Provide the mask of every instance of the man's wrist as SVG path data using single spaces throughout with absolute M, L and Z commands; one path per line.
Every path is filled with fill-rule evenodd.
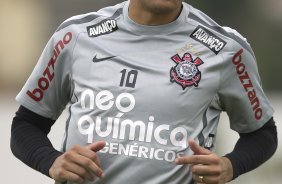
M 227 182 L 231 181 L 233 178 L 233 169 L 231 161 L 226 157 L 222 157 L 222 159 L 224 163 L 224 171 L 225 175 L 224 177 L 224 181 Z

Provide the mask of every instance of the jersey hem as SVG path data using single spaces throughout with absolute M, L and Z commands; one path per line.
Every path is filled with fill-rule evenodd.
M 270 120 L 272 116 L 273 118 L 274 111 L 275 110 L 272 109 L 268 110 L 263 116 L 265 117 L 261 120 L 259 121 L 261 122 L 257 122 L 255 127 L 250 127 L 246 128 L 248 129 L 244 128 L 245 131 L 239 131 L 235 129 L 237 128 L 232 128 L 232 127 L 230 128 L 238 133 L 250 133 L 255 131 L 259 129 L 269 121 L 269 118 Z

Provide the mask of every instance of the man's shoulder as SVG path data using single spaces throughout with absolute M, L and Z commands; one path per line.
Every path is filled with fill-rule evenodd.
M 251 49 L 250 45 L 245 37 L 241 35 L 238 31 L 232 28 L 218 24 L 216 21 L 200 10 L 199 10 L 195 8 L 190 5 L 185 5 L 189 7 L 189 11 L 188 13 L 187 20 L 188 22 L 196 27 L 194 31 L 199 30 L 198 32 L 202 34 L 199 35 L 202 37 L 205 35 L 209 38 L 211 37 L 220 39 L 227 43 L 228 47 L 224 47 L 227 48 L 232 50 L 234 46 L 234 44 L 240 47 L 242 47 L 252 53 L 252 49 Z
M 57 28 L 56 32 L 58 32 L 64 29 L 72 27 L 74 29 L 78 31 L 79 31 L 80 27 L 81 27 L 85 28 L 85 24 L 97 23 L 106 19 L 115 19 L 121 15 L 123 10 L 124 2 L 123 3 L 117 4 L 113 6 L 109 6 L 101 9 L 97 11 L 73 16 L 67 19 Z

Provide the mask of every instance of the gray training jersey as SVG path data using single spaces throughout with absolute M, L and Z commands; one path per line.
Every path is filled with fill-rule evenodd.
M 272 117 L 273 111 L 262 89 L 254 54 L 250 46 L 242 36 L 233 29 L 220 26 L 203 13 L 183 2 L 183 9 L 177 20 L 166 25 L 154 26 L 139 25 L 128 17 L 128 1 L 115 6 L 102 9 L 97 12 L 76 16 L 67 20 L 57 29 L 44 50 L 32 74 L 16 99 L 24 106 L 38 114 L 56 120 L 69 103 L 69 116 L 66 123 L 65 137 L 61 151 L 66 151 L 76 144 L 85 145 L 101 140 L 106 141 L 106 147 L 97 153 L 101 162 L 101 166 L 105 173 L 105 178 L 85 183 L 130 184 L 170 184 L 193 183 L 191 173 L 188 165 L 176 165 L 174 161 L 176 157 L 193 154 L 187 143 L 187 139 L 194 139 L 202 146 L 214 151 L 214 144 L 219 117 L 222 111 L 227 112 L 230 120 L 230 127 L 241 134 L 257 130 Z

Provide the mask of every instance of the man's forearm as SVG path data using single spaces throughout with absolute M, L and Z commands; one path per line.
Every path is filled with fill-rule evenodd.
M 240 134 L 240 138 L 237 142 L 233 151 L 225 156 L 231 161 L 233 169 L 233 180 L 240 175 L 245 173 L 254 169 L 263 163 L 271 157 L 274 153 L 277 148 L 278 141 L 277 140 L 277 132 L 274 120 L 271 118 L 263 127 L 256 131 L 251 133 Z
M 49 132 L 51 127 L 55 121 L 43 117 L 36 114 L 21 106 L 17 112 L 13 120 L 11 131 L 11 140 L 10 144 L 13 154 L 23 162 L 34 169 L 48 176 L 49 176 L 49 169 L 54 161 L 58 156 L 62 154 L 62 153 L 54 149 L 50 141 L 47 136 Z

